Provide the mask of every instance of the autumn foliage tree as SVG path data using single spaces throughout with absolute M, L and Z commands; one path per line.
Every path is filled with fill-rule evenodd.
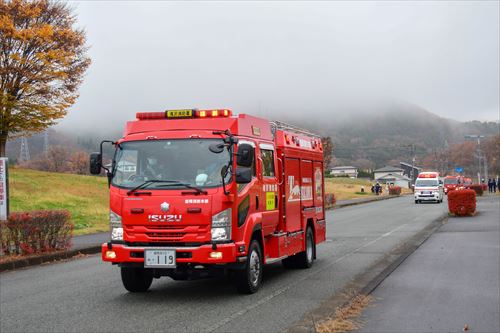
M 324 165 L 324 169 L 325 171 L 329 169 L 331 162 L 332 162 L 334 145 L 331 139 L 332 138 L 328 136 L 326 137 L 322 137 L 321 140 L 323 149 Z
M 78 96 L 77 89 L 82 81 L 83 76 L 90 63 L 90 59 L 86 56 L 87 48 L 85 44 L 86 40 L 84 31 L 75 27 L 76 19 L 66 3 L 43 0 L 0 0 L 0 156 L 5 156 L 5 146 L 8 139 L 29 133 L 42 131 L 59 119 L 65 116 L 69 107 L 74 104 Z

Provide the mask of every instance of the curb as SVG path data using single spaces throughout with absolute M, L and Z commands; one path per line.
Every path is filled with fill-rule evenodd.
M 0 264 L 0 272 L 2 272 L 35 265 L 39 265 L 43 263 L 60 260 L 69 259 L 75 256 L 83 254 L 93 254 L 101 252 L 101 245 L 96 246 L 92 246 L 70 250 L 68 251 L 47 254 L 35 257 L 28 258 L 16 260 Z
M 352 301 L 355 296 L 360 294 L 369 295 L 398 267 L 416 250 L 436 231 L 444 224 L 448 217 L 448 214 L 444 214 L 430 223 L 430 224 L 407 240 L 403 243 L 396 246 L 390 251 L 363 272 L 354 277 L 352 281 L 350 282 L 329 299 L 323 302 L 320 306 L 306 314 L 297 322 L 292 326 L 284 331 L 288 333 L 309 333 L 316 332 L 315 324 L 331 317 L 335 314 L 336 309 L 346 306 Z
M 337 209 L 352 206 L 379 201 L 380 201 L 397 198 L 405 196 L 406 195 L 389 195 L 391 196 L 378 197 L 360 201 L 341 204 L 337 204 L 333 205 L 333 207 L 327 209 Z

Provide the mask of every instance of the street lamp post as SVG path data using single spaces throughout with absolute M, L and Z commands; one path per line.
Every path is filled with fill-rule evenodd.
M 465 135 L 466 140 L 467 139 L 477 139 L 477 143 L 476 152 L 478 160 L 478 167 L 477 171 L 478 183 L 481 184 L 481 163 L 482 155 L 480 145 L 480 139 L 485 137 L 482 135 Z M 485 170 L 484 169 L 485 173 L 484 175 L 486 179 L 487 176 L 487 170 L 486 161 L 484 158 Z

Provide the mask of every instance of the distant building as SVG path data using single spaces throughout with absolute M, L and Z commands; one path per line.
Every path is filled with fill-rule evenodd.
M 412 165 L 408 163 L 402 162 L 400 162 L 400 166 L 403 170 L 403 175 L 404 175 L 410 178 L 410 179 L 413 178 L 412 182 L 413 184 L 421 170 L 421 168 L 416 166 L 413 166 L 413 174 L 412 172 Z
M 376 180 L 381 178 L 387 175 L 399 175 L 403 176 L 404 169 L 403 171 L 403 169 L 391 166 L 385 166 L 385 167 L 378 169 L 374 170 L 374 179 Z
M 401 187 L 402 188 L 410 188 L 410 178 L 404 175 L 396 174 L 392 174 L 390 173 L 375 179 L 378 183 L 383 184 L 387 184 Z
M 358 169 L 352 166 L 339 166 L 330 169 L 330 174 L 337 177 L 346 176 L 353 178 L 357 178 L 358 174 Z

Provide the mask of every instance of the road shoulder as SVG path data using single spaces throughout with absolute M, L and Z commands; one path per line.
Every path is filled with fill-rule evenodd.
M 325 301 L 319 306 L 303 316 L 302 319 L 297 322 L 292 326 L 288 328 L 287 332 L 299 333 L 300 332 L 316 332 L 316 323 L 330 319 L 337 309 L 346 305 L 357 295 L 361 294 L 368 295 L 403 262 L 409 256 L 417 249 L 437 230 L 447 221 L 447 213 L 434 220 L 426 227 L 405 241 L 396 246 L 364 271 L 356 276 L 343 288 L 329 299 Z
M 484 332 L 500 332 L 500 283 L 498 277 L 500 270 L 500 199 L 487 196 L 478 200 L 478 214 L 472 217 L 452 218 L 433 235 L 371 294 L 377 302 L 366 310 L 361 319 L 366 324 L 359 332 L 442 332 L 459 331 L 467 327 L 469 331 Z

